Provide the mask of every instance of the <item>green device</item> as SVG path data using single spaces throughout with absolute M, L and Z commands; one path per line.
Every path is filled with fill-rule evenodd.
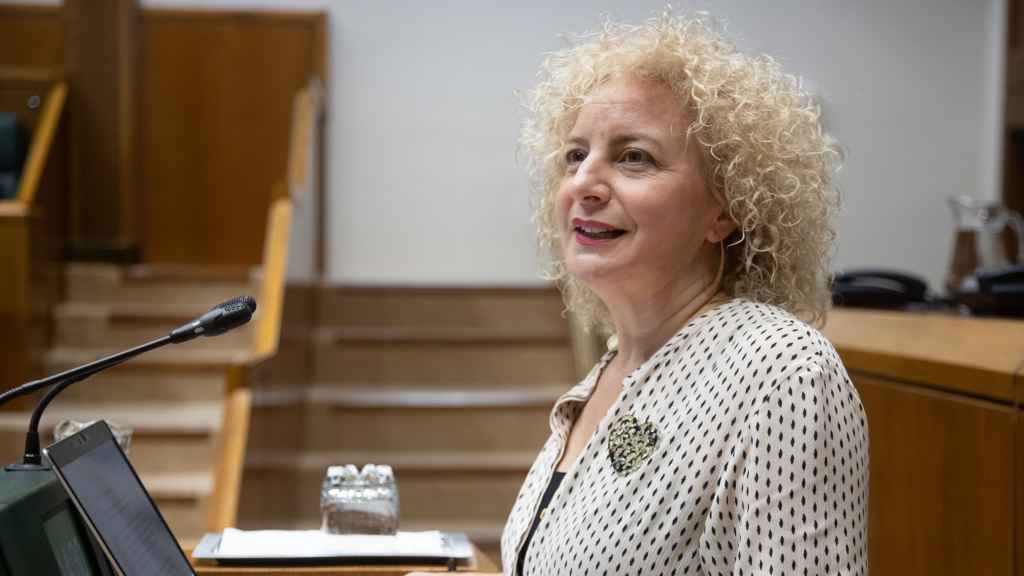
M 73 503 L 51 470 L 25 471 L 11 471 L 0 469 L 0 576 L 59 575 L 109 576 L 113 574 L 103 553 L 84 525 Z

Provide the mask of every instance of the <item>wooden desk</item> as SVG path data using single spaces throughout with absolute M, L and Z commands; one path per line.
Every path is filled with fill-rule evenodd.
M 402 576 L 410 572 L 432 572 L 447 573 L 447 567 L 436 565 L 346 565 L 324 566 L 284 566 L 262 567 L 225 567 L 203 563 L 193 566 L 198 576 L 235 576 L 274 575 L 278 574 L 288 576 L 326 576 L 330 575 L 349 576 Z M 474 562 L 469 566 L 458 568 L 457 572 L 499 572 L 496 564 L 474 546 Z
M 872 575 L 981 574 L 1007 576 L 1024 576 L 1024 385 L 1024 322 L 962 317 L 937 314 L 836 310 L 831 313 L 824 332 L 839 352 L 863 402 L 867 414 L 870 440 L 869 529 L 869 561 Z

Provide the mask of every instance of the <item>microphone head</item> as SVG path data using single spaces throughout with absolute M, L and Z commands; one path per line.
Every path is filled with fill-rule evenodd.
M 216 336 L 249 322 L 257 307 L 255 299 L 248 295 L 242 295 L 228 300 L 212 308 L 197 319 L 172 331 L 169 335 L 173 343 L 181 343 L 200 336 Z
M 250 315 L 256 312 L 257 306 L 256 300 L 251 295 L 242 295 L 231 299 L 230 299 L 210 309 L 213 310 L 217 309 L 234 310 L 243 305 L 248 311 Z
M 227 301 L 213 308 L 207 314 L 211 316 L 210 321 L 204 325 L 203 335 L 208 336 L 218 335 L 249 322 L 256 308 L 256 300 L 247 294 Z

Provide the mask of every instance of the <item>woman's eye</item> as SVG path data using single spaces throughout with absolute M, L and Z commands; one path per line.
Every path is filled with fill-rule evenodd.
M 573 149 L 566 152 L 565 158 L 567 165 L 575 165 L 581 163 L 585 160 L 587 154 L 584 150 L 580 149 Z
M 645 151 L 637 149 L 629 149 L 624 152 L 621 157 L 621 161 L 628 164 L 642 164 L 653 163 L 653 158 Z

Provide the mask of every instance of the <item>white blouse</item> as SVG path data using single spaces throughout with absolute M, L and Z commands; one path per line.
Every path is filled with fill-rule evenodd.
M 623 390 L 561 482 L 528 547 L 524 570 L 527 575 L 712 574 L 867 574 L 868 432 L 863 406 L 833 346 L 818 332 L 777 307 L 736 298 L 693 319 L 623 381 Z M 611 349 L 584 380 L 557 400 L 550 417 L 551 434 L 529 472 L 505 526 L 501 544 L 504 570 L 511 575 L 540 499 L 563 452 L 573 421 L 594 389 L 600 372 L 616 353 Z

